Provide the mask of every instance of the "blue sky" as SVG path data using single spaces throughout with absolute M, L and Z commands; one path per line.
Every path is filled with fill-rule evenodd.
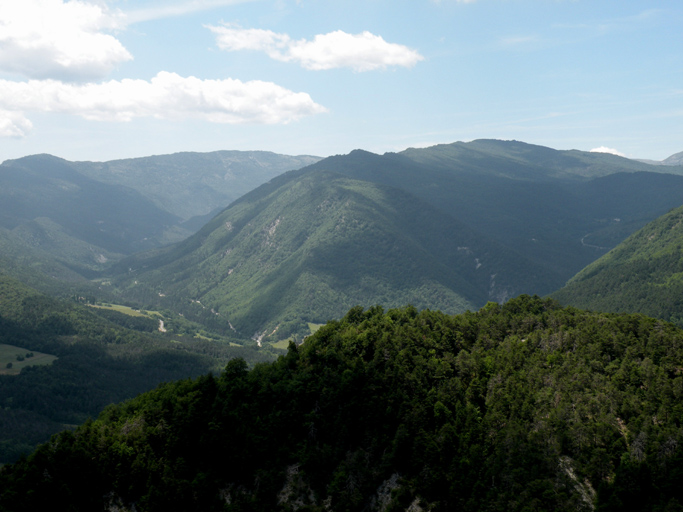
M 362 1 L 277 0 L 0 0 L 0 160 L 46 152 L 72 160 L 105 160 L 185 151 L 258 150 L 326 156 L 360 148 L 379 153 L 479 138 L 515 139 L 560 149 L 604 149 L 635 158 L 663 159 L 683 150 L 683 3 L 677 1 L 587 0 L 366 0 Z

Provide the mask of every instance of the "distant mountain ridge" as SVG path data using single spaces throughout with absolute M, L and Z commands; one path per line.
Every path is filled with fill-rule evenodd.
M 556 273 L 556 278 L 547 290 L 559 288 L 573 275 L 633 232 L 669 209 L 683 203 L 683 167 L 667 167 L 664 174 L 661 168 L 609 154 L 555 150 L 514 141 L 478 140 L 468 143 L 456 143 L 381 155 L 360 151 L 328 158 L 312 165 L 308 169 L 328 169 L 351 177 L 400 188 L 422 199 L 481 233 Z
M 610 154 L 579 151 L 580 150 L 560 150 L 513 140 L 478 139 L 470 142 L 456 142 L 449 144 L 442 144 L 426 148 L 410 148 L 397 154 L 433 168 L 452 169 L 456 163 L 460 173 L 472 172 L 516 179 L 524 179 L 536 181 L 549 178 L 566 179 L 594 178 L 620 172 L 652 171 L 647 164 Z M 683 168 L 666 171 L 676 174 L 683 174 Z
M 317 157 L 292 157 L 266 152 L 221 151 L 212 153 L 182 153 L 108 162 L 72 162 L 49 155 L 35 155 L 3 162 L 0 166 L 0 227 L 10 230 L 28 246 L 49 254 L 81 273 L 89 274 L 126 255 L 184 239 L 202 226 L 218 211 L 240 196 L 280 173 L 317 161 Z
M 225 150 L 205 153 L 187 152 L 101 162 L 76 162 L 72 164 L 76 170 L 92 178 L 108 183 L 125 185 L 136 190 L 160 207 L 186 220 L 214 214 L 257 186 L 284 172 L 300 168 L 319 161 L 321 157 L 305 155 L 297 156 L 282 155 L 265 151 L 231 151 Z
M 674 154 L 662 161 L 662 164 L 666 165 L 679 166 L 683 165 L 683 152 L 679 152 L 679 153 Z
M 683 152 L 679 152 L 672 155 L 663 160 L 659 161 L 644 159 L 637 159 L 637 161 L 648 164 L 652 165 L 671 166 L 679 166 L 683 165 Z

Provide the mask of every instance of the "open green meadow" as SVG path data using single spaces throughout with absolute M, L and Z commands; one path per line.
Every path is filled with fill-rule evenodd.
M 131 308 L 127 306 L 112 304 L 104 304 L 100 305 L 88 305 L 91 307 L 101 309 L 106 309 L 116 311 L 130 316 L 137 317 L 148 317 L 156 315 L 159 316 L 161 315 L 157 312 L 153 311 L 142 311 Z
M 286 338 L 288 339 L 281 340 L 275 343 L 271 343 L 271 346 L 276 349 L 287 350 L 289 343 L 293 338 Z M 313 335 L 318 329 L 325 324 L 320 324 L 308 322 L 308 327 Z
M 58 358 L 52 355 L 28 350 L 24 348 L 18 347 L 12 345 L 0 344 L 0 374 L 5 375 L 18 375 L 23 367 L 39 365 L 50 365 Z

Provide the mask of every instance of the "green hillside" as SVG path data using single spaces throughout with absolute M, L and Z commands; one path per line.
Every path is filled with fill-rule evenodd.
M 109 404 L 130 398 L 163 382 L 202 374 L 222 368 L 231 358 L 241 357 L 253 363 L 273 359 L 273 352 L 257 350 L 252 341 L 235 339 L 198 337 L 187 334 L 198 327 L 175 316 L 142 315 L 134 317 L 106 309 L 95 309 L 74 303 L 53 299 L 8 277 L 0 276 L 0 441 L 0 464 L 16 460 L 21 453 L 28 453 L 52 434 L 80 423 L 96 415 Z M 160 318 L 165 321 L 165 333 L 159 332 Z
M 319 323 L 337 317 L 354 305 L 385 304 L 390 307 L 411 304 L 419 308 L 438 308 L 451 313 L 479 307 L 489 300 L 504 300 L 520 293 L 541 289 L 548 276 L 521 257 L 495 244 L 443 213 L 401 190 L 348 178 L 325 171 L 289 173 L 238 200 L 190 239 L 155 256 L 134 258 L 121 262 L 124 275 L 113 280 L 124 296 L 136 301 L 166 307 L 201 321 L 216 324 L 259 339 L 278 339 L 309 334 L 308 322 Z
M 565 287 L 552 295 L 562 302 L 579 307 L 605 311 L 637 312 L 683 325 L 683 207 L 679 207 L 652 222 L 634 234 L 610 252 L 584 269 L 568 282 Z
M 222 374 L 168 384 L 121 405 L 108 407 L 96 420 L 55 437 L 26 459 L 0 470 L 0 510 L 136 510 L 142 512 L 174 510 L 229 511 L 461 510 L 466 511 L 673 511 L 682 507 L 683 431 L 682 392 L 683 332 L 671 324 L 637 315 L 613 315 L 560 308 L 555 302 L 526 296 L 458 316 L 407 308 L 392 310 L 354 308 L 341 320 L 327 324 L 298 348 L 291 345 L 287 356 L 248 371 L 244 362 L 232 361 Z

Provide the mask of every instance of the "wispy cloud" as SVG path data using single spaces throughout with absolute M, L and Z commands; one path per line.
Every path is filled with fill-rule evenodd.
M 192 118 L 217 123 L 240 124 L 273 124 L 288 123 L 304 116 L 326 112 L 324 107 L 315 103 L 307 93 L 296 93 L 270 82 L 255 81 L 245 82 L 231 79 L 221 80 L 203 80 L 193 77 L 182 77 L 174 73 L 161 72 L 150 81 L 129 79 L 95 84 L 72 84 L 51 80 L 20 82 L 0 80 L 0 135 L 11 136 L 24 136 L 32 126 L 25 116 L 25 112 L 54 112 L 75 115 L 91 120 L 126 122 L 141 117 L 178 120 Z
M 613 18 L 602 20 L 594 20 L 583 23 L 566 24 L 562 23 L 553 25 L 556 28 L 575 29 L 579 29 L 590 32 L 594 35 L 602 35 L 617 31 L 636 29 L 655 22 L 661 18 L 664 13 L 663 9 L 648 9 L 637 14 L 629 16 Z
M 501 38 L 500 42 L 503 46 L 510 47 L 515 47 L 523 45 L 527 45 L 539 42 L 540 38 L 536 35 L 528 35 L 524 36 L 513 36 Z
M 215 34 L 218 47 L 227 51 L 252 50 L 265 52 L 270 58 L 285 62 L 298 62 L 302 67 L 312 70 L 324 70 L 336 68 L 349 68 L 361 72 L 396 66 L 411 67 L 424 58 L 418 52 L 403 45 L 386 42 L 382 37 L 366 31 L 359 34 L 349 34 L 340 30 L 315 36 L 311 41 L 305 39 L 294 40 L 288 35 L 260 29 L 246 29 L 233 25 L 207 26 Z
M 102 78 L 120 63 L 131 60 L 132 56 L 110 32 L 121 26 L 123 16 L 117 11 L 110 11 L 105 6 L 73 0 L 68 2 L 61 0 L 0 1 L 0 71 L 19 74 L 29 78 L 54 78 L 70 81 L 83 81 Z
M 197 12 L 213 9 L 220 7 L 251 2 L 256 0 L 193 0 L 169 5 L 165 4 L 143 9 L 137 9 L 126 11 L 124 16 L 125 22 L 129 24 L 171 17 L 180 16 Z

